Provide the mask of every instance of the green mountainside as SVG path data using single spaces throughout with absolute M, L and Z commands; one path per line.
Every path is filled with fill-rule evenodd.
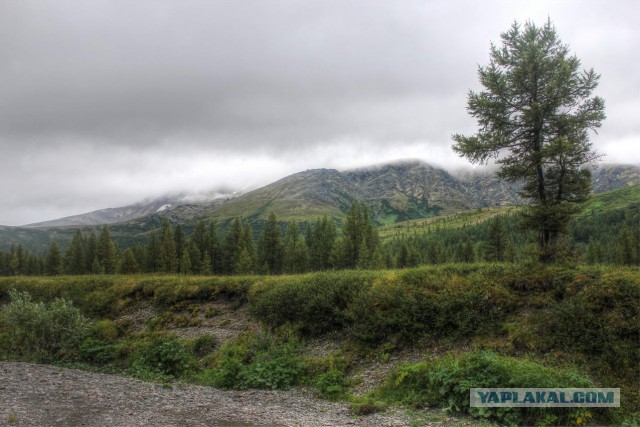
M 122 247 L 145 240 L 151 230 L 157 230 L 165 217 L 175 224 L 181 224 L 188 233 L 200 219 L 217 221 L 224 229 L 234 217 L 244 217 L 251 223 L 255 236 L 259 233 L 269 213 L 274 212 L 282 223 L 295 220 L 303 226 L 326 214 L 340 225 L 350 205 L 355 202 L 366 204 L 375 224 L 381 227 L 382 237 L 429 227 L 462 227 L 483 221 L 506 210 L 496 208 L 519 205 L 518 186 L 498 180 L 493 173 L 468 171 L 454 174 L 419 161 L 404 161 L 341 172 L 333 169 L 316 169 L 297 173 L 237 197 L 205 203 L 180 204 L 119 223 L 109 224 L 113 239 Z M 31 251 L 43 253 L 53 241 L 65 248 L 77 229 L 85 233 L 98 232 L 101 224 L 86 224 L 87 219 L 81 215 L 76 216 L 85 223 L 62 226 L 50 226 L 56 221 L 44 223 L 44 227 L 14 227 L 0 226 L 0 250 L 19 244 Z M 598 167 L 593 173 L 594 189 L 599 192 L 623 187 L 622 192 L 595 197 L 587 206 L 592 209 L 613 207 L 639 197 L 636 183 L 640 183 L 640 167 L 611 165 Z

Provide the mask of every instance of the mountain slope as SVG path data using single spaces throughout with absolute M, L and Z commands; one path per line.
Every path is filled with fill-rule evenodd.
M 419 161 L 405 161 L 352 170 L 314 169 L 291 175 L 263 187 L 237 197 L 185 204 L 184 199 L 160 199 L 123 208 L 111 209 L 32 225 L 28 227 L 0 227 L 0 247 L 5 249 L 14 244 L 22 244 L 29 250 L 44 251 L 54 239 L 64 248 L 77 228 L 85 232 L 99 229 L 98 224 L 110 223 L 111 235 L 123 247 L 135 242 L 144 241 L 149 231 L 159 227 L 163 218 L 169 218 L 172 223 L 181 223 L 188 234 L 199 219 L 215 219 L 223 226 L 236 216 L 245 217 L 253 224 L 255 233 L 259 232 L 269 212 L 274 212 L 281 221 L 311 222 L 326 214 L 340 223 L 352 202 L 365 202 L 376 224 L 387 225 L 414 219 L 425 218 L 472 209 L 516 205 L 521 203 L 517 194 L 518 186 L 498 180 L 493 173 L 484 171 L 471 171 L 452 173 Z M 599 192 L 626 187 L 640 182 L 640 166 L 605 165 L 593 170 L 594 191 Z M 163 209 L 168 203 L 173 206 Z
M 47 221 L 25 225 L 24 227 L 57 227 L 72 226 L 95 225 L 110 224 L 124 222 L 160 211 L 169 209 L 176 203 L 175 200 L 168 198 L 161 198 L 146 202 L 142 202 L 123 207 L 115 208 L 107 208 L 83 214 L 75 215 L 54 220 Z
M 362 197 L 354 186 L 337 170 L 329 169 L 315 169 L 294 174 L 273 183 L 224 202 L 215 206 L 210 206 L 201 210 L 195 215 L 188 213 L 181 207 L 176 208 L 172 213 L 191 220 L 197 216 L 224 220 L 238 216 L 242 216 L 257 221 L 266 219 L 270 211 L 275 212 L 281 219 L 290 220 L 309 220 L 324 215 L 339 217 L 355 201 L 362 201 Z

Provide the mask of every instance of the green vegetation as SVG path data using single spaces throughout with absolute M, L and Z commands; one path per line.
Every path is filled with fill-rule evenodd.
M 424 362 L 404 365 L 392 374 L 384 385 L 373 393 L 373 398 L 387 403 L 404 404 L 416 407 L 433 406 L 440 406 L 449 411 L 468 413 L 477 418 L 494 420 L 506 425 L 558 425 L 583 424 L 592 417 L 592 413 L 584 409 L 568 408 L 545 409 L 535 408 L 480 408 L 470 407 L 469 396 L 469 389 L 473 387 L 479 388 L 502 387 L 514 388 L 525 387 L 594 387 L 591 378 L 572 369 L 547 367 L 537 362 L 504 356 L 488 351 L 473 351 L 462 355 L 449 355 L 428 363 Z
M 162 222 L 160 237 L 153 231 L 148 237 L 146 244 L 129 247 L 121 252 L 110 238 L 109 228 L 104 226 L 98 238 L 95 233 L 84 235 L 78 230 L 64 253 L 54 241 L 45 256 L 40 257 L 15 246 L 6 252 L 0 251 L 0 275 L 10 276 L 23 275 L 172 273 L 205 275 L 292 274 L 335 269 L 362 269 L 403 268 L 453 262 L 536 262 L 538 255 L 533 243 L 537 235 L 524 229 L 520 215 L 521 208 L 511 207 L 487 208 L 404 222 L 376 229 L 365 205 L 352 205 L 341 230 L 326 216 L 302 227 L 298 222 L 281 223 L 272 212 L 256 244 L 249 221 L 235 218 L 226 229 L 226 233 L 214 222 L 207 225 L 202 221 L 187 235 L 179 224 L 173 228 L 167 220 Z M 640 265 L 640 202 L 640 185 L 594 196 L 571 223 L 566 234 L 556 242 L 555 252 L 562 256 L 556 262 L 599 264 Z
M 0 278 L 2 358 L 60 363 L 79 362 L 98 369 L 129 374 L 146 380 L 165 381 L 182 380 L 226 388 L 287 388 L 297 385 L 309 385 L 324 399 L 351 401 L 355 413 L 367 413 L 400 403 L 415 406 L 435 406 L 489 420 L 543 424 L 576 423 L 577 419 L 620 423 L 640 407 L 637 378 L 640 374 L 640 275 L 637 268 L 590 266 L 571 268 L 556 266 L 532 270 L 531 266 L 502 263 L 465 264 L 461 263 L 401 270 L 367 271 L 352 270 L 289 276 L 71 276 Z M 567 411 L 470 411 L 463 397 L 474 384 L 513 386 L 574 386 L 587 384 L 623 388 L 621 410 Z M 424 348 L 426 356 L 434 351 L 444 356 L 400 368 L 383 386 L 366 396 L 353 396 L 354 373 L 360 362 L 372 357 L 385 364 L 395 352 L 410 348 Z M 192 339 L 180 339 L 171 333 L 182 325 L 198 324 L 204 319 L 217 320 L 221 311 L 210 306 L 222 303 L 231 310 L 247 307 L 253 321 L 238 337 L 221 342 L 208 334 Z M 309 341 L 330 334 L 341 336 L 341 346 L 329 354 L 311 356 L 306 351 Z M 156 313 L 143 324 L 134 325 L 121 314 L 151 306 Z M 33 320 L 47 312 L 47 325 L 58 331 L 73 331 L 70 335 L 46 331 L 31 335 Z
M 241 337 L 235 342 L 225 345 L 214 357 L 208 368 L 203 371 L 199 378 L 200 383 L 217 387 L 238 389 L 250 388 L 287 389 L 294 385 L 299 384 L 303 374 L 304 367 L 299 352 L 299 344 L 296 339 L 289 337 L 280 340 L 267 330 L 256 327 L 253 330 Z
M 39 362 L 66 361 L 76 360 L 81 343 L 88 334 L 90 326 L 89 321 L 81 312 L 68 301 L 64 299 L 56 299 L 51 303 L 34 302 L 29 294 L 12 289 L 9 293 L 11 302 L 3 308 L 0 317 L 0 356 L 10 357 Z

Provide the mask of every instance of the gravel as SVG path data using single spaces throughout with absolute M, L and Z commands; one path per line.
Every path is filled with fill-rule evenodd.
M 284 391 L 259 390 L 227 391 L 188 384 L 177 384 L 166 386 L 117 376 L 35 364 L 12 362 L 0 362 L 0 425 L 27 426 L 252 426 L 405 426 L 410 424 L 408 416 L 398 409 L 385 413 L 358 417 L 351 416 L 348 405 L 323 401 L 314 397 L 310 391 L 300 388 Z

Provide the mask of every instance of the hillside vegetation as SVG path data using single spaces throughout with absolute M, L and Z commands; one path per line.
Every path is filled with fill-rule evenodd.
M 0 320 L 0 354 L 5 359 L 71 363 L 162 381 L 178 379 L 226 388 L 284 388 L 306 384 L 324 398 L 351 401 L 355 414 L 384 409 L 388 405 L 447 407 L 469 415 L 509 423 L 571 424 L 590 420 L 597 423 L 620 423 L 639 410 L 638 382 L 640 359 L 640 273 L 637 268 L 578 267 L 574 268 L 549 267 L 539 270 L 508 264 L 451 264 L 403 270 L 347 271 L 285 276 L 196 277 L 192 276 L 80 276 L 0 278 L 0 300 L 4 306 Z M 542 385 L 551 387 L 592 386 L 622 387 L 622 409 L 600 409 L 512 410 L 482 413 L 468 406 L 468 387 L 510 386 L 523 388 Z M 366 394 L 356 393 L 362 365 L 373 361 L 384 364 L 411 349 L 422 359 L 395 369 L 388 380 Z M 62 335 L 64 346 L 50 347 L 48 340 L 73 318 L 75 333 Z M 338 342 L 318 355 L 315 342 L 329 338 Z M 229 336 L 219 334 L 240 318 L 247 321 Z M 30 329 L 44 318 L 49 319 L 44 326 Z

